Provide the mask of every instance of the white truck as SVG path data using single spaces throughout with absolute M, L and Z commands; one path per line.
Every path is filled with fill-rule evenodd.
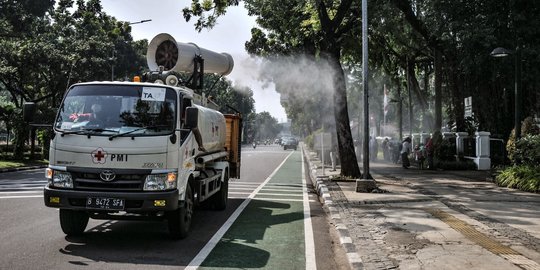
M 188 235 L 195 207 L 199 205 L 220 210 L 226 209 L 228 197 L 228 183 L 230 178 L 240 178 L 240 142 L 241 116 L 237 114 L 224 115 L 217 110 L 215 104 L 189 88 L 178 84 L 177 72 L 193 69 L 192 82 L 196 84 L 205 71 L 226 75 L 232 71 L 233 62 L 229 55 L 216 53 L 200 48 L 193 44 L 177 43 L 169 34 L 160 34 L 153 39 L 148 48 L 148 63 L 150 68 L 159 70 L 145 75 L 147 82 L 93 82 L 79 83 L 70 87 L 65 95 L 53 125 L 54 135 L 51 141 L 49 165 L 46 171 L 47 184 L 44 190 L 45 206 L 59 208 L 60 226 L 66 235 L 78 235 L 84 232 L 90 218 L 97 219 L 140 220 L 167 220 L 170 234 L 173 238 L 183 238 Z

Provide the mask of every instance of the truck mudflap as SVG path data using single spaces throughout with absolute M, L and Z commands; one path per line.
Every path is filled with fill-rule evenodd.
M 56 208 L 78 210 L 114 212 L 122 211 L 131 212 L 148 212 L 171 211 L 178 209 L 179 205 L 178 201 L 179 195 L 177 190 L 154 192 L 103 192 L 71 190 L 61 189 L 54 189 L 47 186 L 44 189 L 44 201 L 46 206 Z

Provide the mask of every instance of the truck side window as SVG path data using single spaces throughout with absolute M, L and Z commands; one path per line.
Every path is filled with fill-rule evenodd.
M 186 108 L 191 107 L 192 105 L 192 100 L 187 98 L 183 98 L 182 101 L 182 106 L 180 112 L 181 125 L 183 126 L 185 121 Z

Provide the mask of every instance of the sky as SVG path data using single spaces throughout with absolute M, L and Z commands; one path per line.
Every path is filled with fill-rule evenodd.
M 251 28 L 256 25 L 255 18 L 248 16 L 247 11 L 241 6 L 228 8 L 226 16 L 218 18 L 217 24 L 213 29 L 197 32 L 194 28 L 195 17 L 189 22 L 185 22 L 182 13 L 182 9 L 191 4 L 191 0 L 101 0 L 104 12 L 122 21 L 135 22 L 151 19 L 151 22 L 132 25 L 132 35 L 135 40 L 146 39 L 150 40 L 159 33 L 170 33 L 177 42 L 194 43 L 203 48 L 218 52 L 226 52 L 233 56 L 234 62 L 234 70 L 226 77 L 233 81 L 233 85 L 246 86 L 253 89 L 256 113 L 267 111 L 280 122 L 286 122 L 286 114 L 280 103 L 280 96 L 272 86 L 264 86 L 255 79 L 257 72 L 252 69 L 257 68 L 256 61 L 250 58 L 243 45 L 251 38 Z

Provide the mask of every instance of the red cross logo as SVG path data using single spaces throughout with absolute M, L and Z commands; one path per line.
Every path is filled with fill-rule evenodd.
M 93 163 L 98 164 L 105 164 L 107 155 L 107 151 L 106 153 L 101 147 L 99 148 L 98 148 L 91 153 Z

